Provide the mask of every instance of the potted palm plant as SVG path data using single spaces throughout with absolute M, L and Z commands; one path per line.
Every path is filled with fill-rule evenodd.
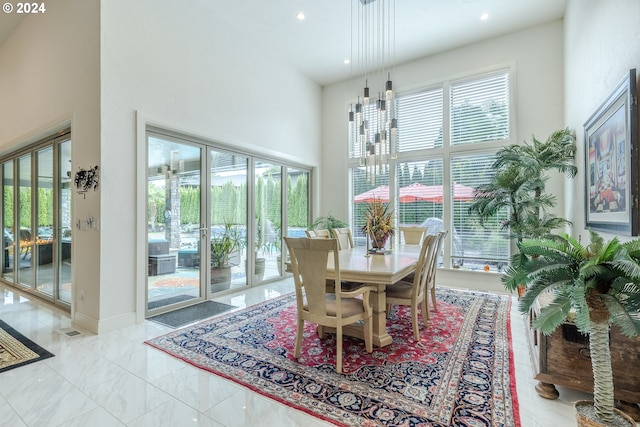
M 330 212 L 325 216 L 321 216 L 315 219 L 312 224 L 309 225 L 308 230 L 321 229 L 325 229 L 329 230 L 331 236 L 334 237 L 331 230 L 337 228 L 344 228 L 349 226 L 347 223 L 337 218 Z
M 589 335 L 590 354 L 594 384 L 594 402 L 576 401 L 578 426 L 617 425 L 635 426 L 634 420 L 614 407 L 614 387 L 609 342 L 609 328 L 613 324 L 620 328 L 621 333 L 627 336 L 640 335 L 640 239 L 622 243 L 616 237 L 606 243 L 596 232 L 591 232 L 591 243 L 585 247 L 580 241 L 566 235 L 551 235 L 543 239 L 526 239 L 518 244 L 521 256 L 514 256 L 512 265 L 502 279 L 508 289 L 525 282 L 528 288 L 520 301 L 519 310 L 526 314 L 540 296 L 550 292 L 553 298 L 551 303 L 542 307 L 532 326 L 547 335 L 551 334 L 556 328 L 569 319 L 574 322 L 579 331 Z M 615 418 L 627 420 L 628 424 L 612 424 Z
M 533 137 L 531 143 L 515 144 L 500 149 L 496 154 L 496 159 L 492 166 L 495 173 L 491 181 L 475 188 L 474 199 L 469 208 L 469 213 L 477 216 L 481 226 L 492 224 L 495 218 L 506 213 L 506 219 L 500 222 L 500 228 L 509 230 L 511 239 L 520 242 L 524 238 L 536 238 L 543 237 L 554 230 L 571 224 L 568 220 L 552 214 L 548 211 L 555 206 L 556 201 L 554 196 L 546 192 L 548 177 L 547 172 L 553 169 L 574 178 L 578 169 L 573 163 L 576 150 L 575 133 L 567 128 L 552 133 L 544 143 Z M 524 288 L 520 287 L 520 293 L 524 292 Z
M 230 259 L 233 252 L 241 249 L 242 240 L 236 228 L 227 223 L 222 234 L 211 239 L 211 291 L 216 292 L 230 288 L 231 280 L 231 272 L 232 264 Z

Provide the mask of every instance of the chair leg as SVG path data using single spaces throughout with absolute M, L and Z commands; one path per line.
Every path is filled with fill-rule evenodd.
M 295 346 L 294 353 L 294 357 L 297 358 L 299 357 L 301 349 L 301 342 L 303 338 L 304 320 L 302 319 L 298 319 L 297 330 Z
M 417 305 L 411 307 L 412 326 L 414 334 L 414 338 L 416 342 L 420 341 L 419 335 L 418 314 L 418 309 Z
M 425 302 L 424 300 L 420 305 L 421 305 L 421 309 L 423 320 L 423 322 L 426 328 L 428 326 L 427 324 L 430 319 L 430 315 L 429 310 L 427 298 L 425 298 Z
M 436 312 L 438 312 L 436 296 L 436 292 L 435 285 L 431 288 L 431 297 L 435 313 Z
M 337 348 L 336 351 L 336 372 L 338 373 L 342 373 L 342 351 L 343 343 L 342 330 L 342 326 L 338 325 L 336 329 L 336 344 Z
M 430 320 L 429 299 L 429 297 L 428 292 L 425 292 L 424 298 L 421 305 L 422 305 L 422 309 L 423 317 L 425 323 Z
M 366 350 L 368 353 L 372 353 L 372 318 L 371 316 L 364 319 L 365 337 L 365 344 Z

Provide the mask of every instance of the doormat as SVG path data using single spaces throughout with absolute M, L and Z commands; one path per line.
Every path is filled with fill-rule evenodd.
M 335 372 L 335 335 L 318 338 L 313 324 L 306 322 L 300 358 L 293 358 L 297 320 L 295 294 L 290 294 L 165 334 L 145 343 L 197 367 L 240 384 L 255 392 L 339 426 L 487 426 L 520 427 L 510 332 L 510 296 L 437 288 L 438 312 L 433 312 L 427 328 L 421 327 L 420 342 L 414 342 L 409 308 L 394 306 L 388 316 L 387 327 L 393 337 L 393 343 L 382 348 L 375 347 L 372 354 L 367 353 L 362 340 L 344 337 L 343 374 Z
M 150 301 L 148 304 L 148 309 L 150 310 L 154 309 L 168 305 L 174 304 L 185 301 L 195 298 L 195 296 L 182 294 L 175 296 L 161 299 L 154 301 Z
M 148 318 L 147 320 L 153 321 L 173 328 L 176 328 L 208 318 L 239 307 L 214 301 L 205 301 L 194 305 L 169 312 L 156 315 Z
M 6 323 L 0 320 L 0 372 L 6 371 L 15 368 L 55 356 L 15 330 Z

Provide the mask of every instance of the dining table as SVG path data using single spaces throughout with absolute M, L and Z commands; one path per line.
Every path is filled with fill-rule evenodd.
M 420 249 L 420 245 L 399 245 L 392 249 L 378 254 L 370 254 L 365 247 L 356 247 L 339 251 L 339 268 L 341 281 L 363 283 L 370 287 L 370 301 L 373 313 L 372 318 L 373 344 L 378 347 L 383 347 L 392 343 L 392 338 L 386 327 L 387 316 L 386 311 L 386 286 L 392 286 L 416 270 Z M 364 339 L 363 325 L 355 324 L 346 326 L 342 329 L 344 334 Z M 328 257 L 327 278 L 335 280 L 336 276 L 335 272 L 334 257 Z M 329 327 L 324 329 L 330 331 Z

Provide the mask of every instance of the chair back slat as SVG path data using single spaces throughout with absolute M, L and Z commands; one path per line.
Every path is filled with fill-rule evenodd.
M 419 245 L 424 237 L 427 233 L 429 227 L 409 226 L 400 226 L 399 229 L 404 239 L 404 243 L 408 245 Z
M 444 230 L 439 232 L 435 235 L 437 238 L 437 242 L 434 255 L 428 270 L 427 277 L 427 288 L 429 289 L 435 286 L 435 278 L 437 269 L 438 259 L 442 250 L 444 241 L 448 233 L 448 230 Z
M 419 301 L 423 299 L 429 276 L 429 272 L 430 268 L 433 263 L 438 241 L 438 235 L 426 235 L 422 241 L 421 249 L 414 276 L 412 299 L 414 298 Z
M 327 311 L 326 292 L 326 277 L 328 256 L 334 256 L 335 276 L 336 282 L 340 284 L 340 278 L 337 239 L 313 238 L 294 238 L 284 237 L 289 251 L 296 290 L 296 297 L 299 309 L 303 308 L 305 297 L 307 309 L 312 315 L 326 316 Z M 340 298 L 339 292 L 337 292 L 336 299 Z M 341 307 L 338 302 L 336 307 Z
M 350 228 L 335 228 L 331 230 L 333 234 L 338 241 L 338 249 L 340 250 L 354 248 L 354 243 L 352 235 Z

